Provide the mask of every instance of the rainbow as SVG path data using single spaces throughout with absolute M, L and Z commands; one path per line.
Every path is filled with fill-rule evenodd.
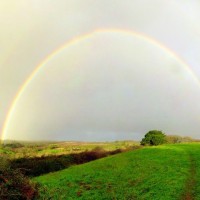
M 38 74 L 39 74 L 42 68 L 49 62 L 50 62 L 53 57 L 60 53 L 64 49 L 76 44 L 83 40 L 90 38 L 100 33 L 119 33 L 134 37 L 140 39 L 141 39 L 155 46 L 156 46 L 170 55 L 176 59 L 179 63 L 185 67 L 193 78 L 198 84 L 200 87 L 200 83 L 198 79 L 190 68 L 190 66 L 180 57 L 172 50 L 167 47 L 155 39 L 146 35 L 142 33 L 130 30 L 118 29 L 98 29 L 91 32 L 73 38 L 65 43 L 61 46 L 56 49 L 41 61 L 36 67 L 27 79 L 26 79 L 17 92 L 10 106 L 3 125 L 2 132 L 1 136 L 3 141 L 5 138 L 6 134 L 8 131 L 9 124 L 15 110 L 17 104 L 19 100 L 20 99 L 27 88 Z

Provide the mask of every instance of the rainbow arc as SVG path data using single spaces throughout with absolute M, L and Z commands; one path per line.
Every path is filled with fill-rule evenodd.
M 27 79 L 26 79 L 17 92 L 11 104 L 7 114 L 3 125 L 2 134 L 2 139 L 6 139 L 6 134 L 7 134 L 10 123 L 11 118 L 12 118 L 15 111 L 16 106 L 20 99 L 21 98 L 28 87 L 34 79 L 40 72 L 51 59 L 65 49 L 82 41 L 90 38 L 95 36 L 96 34 L 105 33 L 117 33 L 129 36 L 143 40 L 159 48 L 176 59 L 181 65 L 187 69 L 188 73 L 190 73 L 195 81 L 197 82 L 200 87 L 200 83 L 198 79 L 193 72 L 188 64 L 176 53 L 172 50 L 167 47 L 157 40 L 142 33 L 134 31 L 121 29 L 98 29 L 91 32 L 87 33 L 71 39 L 61 46 L 56 49 L 41 61 L 36 67 Z

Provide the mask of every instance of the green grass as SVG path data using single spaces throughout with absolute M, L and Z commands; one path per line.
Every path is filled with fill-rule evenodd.
M 11 150 L 6 148 L 1 148 L 0 146 L 0 157 L 2 153 L 3 154 L 8 155 L 13 155 L 15 153 Z
M 32 180 L 40 184 L 40 195 L 39 199 L 84 199 L 88 200 L 93 199 L 97 200 L 110 199 L 119 199 L 130 200 L 134 199 L 145 200 L 147 199 L 158 200 L 184 199 L 186 195 L 192 195 L 196 199 L 200 199 L 200 144 L 178 144 L 176 145 L 165 145 L 157 147 L 149 147 L 112 156 L 78 166 L 74 166 L 64 170 L 46 175 L 37 177 Z M 187 186 L 192 184 L 192 187 Z
M 199 200 L 200 198 L 200 144 L 194 144 L 192 145 L 185 145 L 183 146 L 186 151 L 187 151 L 189 155 L 190 165 L 191 163 L 190 170 L 190 174 L 188 178 L 189 180 L 188 184 L 185 186 L 187 187 L 186 189 L 192 185 L 194 186 L 191 189 L 191 193 L 195 200 Z

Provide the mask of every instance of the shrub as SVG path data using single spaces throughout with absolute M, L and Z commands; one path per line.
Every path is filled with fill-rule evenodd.
M 10 163 L 8 159 L 6 159 L 6 157 L 1 155 L 0 158 L 0 172 L 2 172 L 9 168 Z
M 1 162 L 0 169 L 0 199 L 3 200 L 29 200 L 34 199 L 34 198 L 37 194 L 36 185 L 32 183 L 31 182 L 28 178 L 23 175 L 19 169 L 18 170 L 14 170 L 9 167 L 9 161 L 4 157 L 0 157 L 0 164 Z
M 184 137 L 176 135 L 167 135 L 166 138 L 166 142 L 170 144 L 180 143 L 189 142 L 194 142 L 195 140 L 190 137 Z
M 12 169 L 19 169 L 19 168 L 24 170 L 24 174 L 31 177 L 37 176 L 51 172 L 57 171 L 68 167 L 75 164 L 80 164 L 92 161 L 107 156 L 112 155 L 123 152 L 124 150 L 119 149 L 112 151 L 106 151 L 101 147 L 96 147 L 90 151 L 86 151 L 79 153 L 74 153 L 66 155 L 61 155 L 45 156 L 32 158 L 28 157 L 19 158 L 17 159 L 13 159 L 10 164 Z
M 165 143 L 166 141 L 165 137 L 166 137 L 164 133 L 161 132 L 163 131 L 154 130 L 152 130 L 147 133 L 145 135 L 141 142 L 141 145 L 156 145 L 154 146 L 159 145 Z
M 177 143 L 181 143 L 182 139 L 182 137 L 181 136 L 173 135 L 167 135 L 166 138 L 166 143 L 173 144 Z
M 12 142 L 14 143 L 9 143 L 1 145 L 5 148 L 7 147 L 10 148 L 21 148 L 25 146 L 23 145 L 22 144 L 17 142 Z

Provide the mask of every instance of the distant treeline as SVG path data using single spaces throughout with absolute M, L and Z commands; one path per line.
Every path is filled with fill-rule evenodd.
M 190 137 L 186 136 L 185 137 L 177 135 L 166 135 L 166 143 L 171 144 L 181 143 L 194 142 L 200 142 L 200 140 L 198 139 L 194 139 Z
M 51 144 L 57 143 L 58 144 L 62 142 L 45 141 L 22 141 L 18 140 L 20 141 L 16 140 L 0 140 L 0 145 L 3 147 L 19 148 L 22 147 L 32 147 L 45 146 Z

